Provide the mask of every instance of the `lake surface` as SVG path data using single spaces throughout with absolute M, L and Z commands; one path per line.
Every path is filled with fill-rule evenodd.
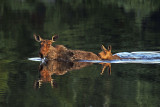
M 102 70 L 104 65 L 97 62 L 79 69 L 73 67 L 73 64 L 61 64 L 61 67 L 57 62 L 53 62 L 55 68 L 57 64 L 59 68 L 64 69 L 63 75 L 56 75 L 56 73 L 51 76 L 53 83 L 47 82 L 43 82 L 40 87 L 36 87 L 40 78 L 39 66 L 41 62 L 37 59 L 39 61 L 28 60 L 28 58 L 37 58 L 39 50 L 39 43 L 34 40 L 33 34 L 37 34 L 44 38 L 50 39 L 55 34 L 60 35 L 57 41 L 52 45 L 61 44 L 70 49 L 76 49 L 90 51 L 96 53 L 100 52 L 102 43 L 106 47 L 112 44 L 112 53 L 116 54 L 126 52 L 135 52 L 139 51 L 144 52 L 156 52 L 160 51 L 160 1 L 156 0 L 122 0 L 118 1 L 114 0 L 75 0 L 77 1 L 67 0 L 17 0 L 13 1 L 9 0 L 1 0 L 0 3 L 0 106 L 5 107 L 160 107 L 160 63 L 132 63 L 130 61 L 123 63 L 104 62 L 109 63 L 102 74 Z M 110 65 L 111 73 L 107 72 Z M 67 66 L 70 68 L 63 68 Z

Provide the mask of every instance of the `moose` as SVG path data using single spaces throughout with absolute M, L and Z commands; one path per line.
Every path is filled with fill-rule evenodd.
M 52 46 L 52 43 L 56 41 L 58 39 L 58 35 L 54 35 L 51 40 L 43 39 L 41 37 L 34 34 L 34 37 L 36 41 L 40 42 L 40 50 L 39 55 L 41 58 L 45 58 L 49 60 L 67 61 L 69 62 L 81 60 L 116 60 L 121 59 L 120 57 L 116 55 L 112 55 L 111 50 L 111 45 L 107 47 L 109 48 L 107 50 L 102 44 L 101 48 L 102 50 L 97 56 L 95 53 L 86 51 L 79 50 L 75 50 L 67 49 L 64 45 L 60 45 Z
M 108 47 L 108 49 L 107 49 L 102 45 L 101 47 L 102 51 L 97 55 L 103 60 L 115 60 L 122 59 L 117 55 L 112 55 L 111 50 L 112 48 L 110 44 Z

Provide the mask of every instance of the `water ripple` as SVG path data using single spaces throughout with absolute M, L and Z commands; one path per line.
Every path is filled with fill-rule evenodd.
M 85 62 L 100 63 L 135 63 L 150 64 L 159 64 L 160 62 L 160 51 L 138 51 L 140 52 L 136 51 L 138 52 L 122 52 L 114 54 L 115 55 L 117 55 L 123 59 L 117 60 L 81 60 L 78 62 Z M 45 62 L 45 59 L 42 59 L 38 57 L 33 57 L 35 58 L 28 58 L 28 60 L 35 61 L 40 61 Z

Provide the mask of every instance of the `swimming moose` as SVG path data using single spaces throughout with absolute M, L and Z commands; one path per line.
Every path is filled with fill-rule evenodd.
M 120 57 L 116 55 L 112 55 L 111 50 L 111 45 L 110 47 L 109 45 L 107 50 L 103 45 L 101 46 L 102 52 L 101 52 L 97 55 L 92 52 L 85 51 L 79 50 L 75 50 L 67 49 L 65 46 L 61 45 L 52 46 L 52 43 L 56 41 L 58 38 L 58 36 L 56 35 L 53 36 L 51 40 L 43 39 L 41 37 L 34 34 L 34 37 L 36 41 L 40 42 L 40 50 L 39 54 L 41 58 L 47 58 L 49 60 L 67 61 L 72 62 L 72 61 L 83 60 L 113 60 L 120 59 Z

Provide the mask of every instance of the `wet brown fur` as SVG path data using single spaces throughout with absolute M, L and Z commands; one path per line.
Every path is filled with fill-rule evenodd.
M 116 55 L 112 55 L 111 50 L 111 45 L 110 47 L 109 45 L 107 50 L 103 45 L 101 47 L 102 51 L 97 55 L 92 52 L 85 51 L 79 50 L 75 50 L 67 49 L 64 45 L 60 45 L 52 46 L 52 43 L 55 42 L 58 37 L 57 35 L 53 36 L 51 40 L 45 40 L 43 39 L 39 36 L 34 35 L 36 41 L 41 42 L 40 44 L 41 46 L 40 51 L 39 53 L 41 58 L 45 58 L 44 57 L 48 59 L 49 60 L 54 60 L 65 61 L 69 61 L 73 62 L 71 61 L 84 60 L 114 60 L 121 59 L 120 57 Z
M 103 45 L 101 47 L 102 51 L 98 54 L 101 59 L 104 60 L 113 60 L 122 59 L 120 57 L 116 55 L 112 55 L 111 50 L 111 45 L 110 47 L 109 45 L 107 50 Z
M 41 46 L 40 51 L 39 53 L 41 58 L 45 58 L 44 57 L 48 59 L 49 60 L 58 60 L 69 61 L 84 60 L 100 60 L 100 59 L 97 55 L 92 52 L 77 50 L 71 50 L 66 48 L 65 46 L 61 45 L 52 46 L 52 43 L 55 42 L 54 39 L 56 36 L 54 36 L 53 35 L 52 40 L 45 40 L 43 39 L 39 36 L 34 35 L 34 36 L 36 40 L 36 41 L 41 42 Z

